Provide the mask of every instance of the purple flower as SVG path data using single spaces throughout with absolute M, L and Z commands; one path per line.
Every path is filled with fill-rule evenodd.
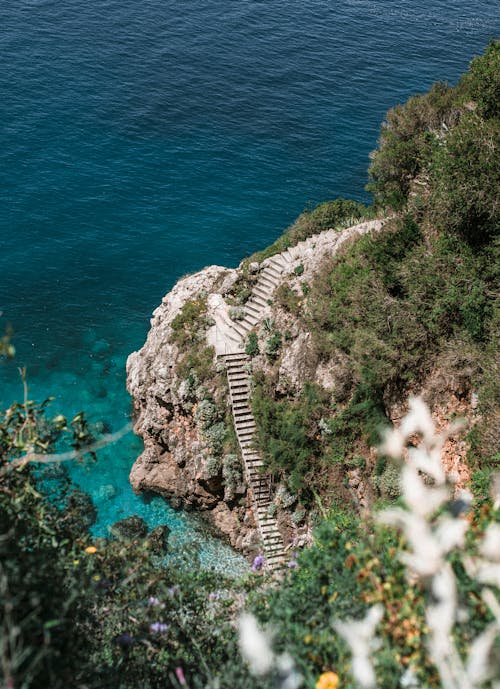
M 163 634 L 167 632 L 170 626 L 166 624 L 161 622 L 156 622 L 151 624 L 149 628 L 151 633 Z
M 148 598 L 148 605 L 151 606 L 151 607 L 160 605 L 160 602 L 158 598 L 153 596 L 152 596 Z
M 252 571 L 255 572 L 259 571 L 262 569 L 264 562 L 264 557 L 260 554 L 254 558 L 253 563 L 251 567 Z
M 214 592 L 210 592 L 209 595 L 209 600 L 212 601 L 219 600 L 220 596 L 220 592 L 218 591 Z
M 175 668 L 175 673 L 178 681 L 181 686 L 185 686 L 186 684 L 185 676 L 182 667 L 179 666 Z
M 114 640 L 117 644 L 119 646 L 124 649 L 125 649 L 133 645 L 135 641 L 134 637 L 127 633 L 124 633 L 114 638 Z
M 291 559 L 288 563 L 288 567 L 291 568 L 296 568 L 299 566 L 297 561 L 295 559 Z
M 168 589 L 170 596 L 173 597 L 178 594 L 180 590 L 178 586 L 176 584 Z

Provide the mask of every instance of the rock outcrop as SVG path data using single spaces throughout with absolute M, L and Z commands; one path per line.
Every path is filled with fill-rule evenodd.
M 291 513 L 292 497 L 278 485 L 272 514 L 257 510 L 251 485 L 248 491 L 249 466 L 241 464 L 241 447 L 236 442 L 224 358 L 244 349 L 251 331 L 261 343 L 271 343 L 270 331 L 286 334 L 279 342 L 279 357 L 269 356 L 269 351 L 252 352 L 252 368 L 272 377 L 279 394 L 295 400 L 308 380 L 314 382 L 341 401 L 349 392 L 351 374 L 342 353 L 337 351 L 329 361 L 317 360 L 308 328 L 284 302 L 291 299 L 295 308 L 301 309 L 303 285 L 311 281 L 325 259 L 330 258 L 348 242 L 367 232 L 377 232 L 385 223 L 376 219 L 339 231 L 329 230 L 308 239 L 282 254 L 232 270 L 216 266 L 208 267 L 179 281 L 154 312 L 146 343 L 141 350 L 130 355 L 127 364 L 127 384 L 135 409 L 135 431 L 144 440 L 144 451 L 134 464 L 129 478 L 134 490 L 161 493 L 174 506 L 201 510 L 218 532 L 225 535 L 233 546 L 247 553 L 256 552 L 263 535 L 261 520 L 277 521 L 285 546 L 310 541 L 308 522 L 296 510 L 295 521 Z M 360 509 L 370 509 L 375 488 L 370 480 L 377 460 L 374 448 L 359 446 L 355 451 L 365 459 L 365 471 L 350 467 L 343 476 L 339 467 L 333 468 L 332 479 L 345 494 L 345 500 Z M 437 372 L 415 393 L 424 392 L 439 421 L 456 412 L 470 411 L 458 384 L 441 383 Z M 449 467 L 460 484 L 468 478 L 465 458 L 467 448 L 464 443 L 450 441 L 446 449 Z M 395 423 L 405 410 L 402 400 L 386 400 L 386 414 Z M 244 291 L 249 300 L 240 298 Z

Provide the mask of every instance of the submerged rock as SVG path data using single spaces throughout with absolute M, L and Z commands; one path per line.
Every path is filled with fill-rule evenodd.
M 132 515 L 117 522 L 112 526 L 111 531 L 113 535 L 126 540 L 134 540 L 143 539 L 147 536 L 148 530 L 146 522 L 140 517 L 136 515 Z

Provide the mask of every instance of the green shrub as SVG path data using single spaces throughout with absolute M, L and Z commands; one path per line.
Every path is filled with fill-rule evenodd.
M 387 114 L 386 119 L 382 125 L 378 149 L 371 154 L 372 161 L 368 171 L 372 182 L 366 188 L 374 194 L 376 202 L 382 206 L 400 210 L 406 204 L 412 183 L 422 171 L 426 169 L 438 144 L 443 125 L 449 128 L 457 121 L 459 115 L 456 103 L 456 92 L 444 83 L 435 83 L 427 94 L 410 97 L 406 104 L 393 107 Z
M 245 348 L 245 353 L 249 356 L 253 357 L 258 355 L 260 353 L 257 334 L 255 331 L 251 331 L 248 335 L 247 342 Z
M 214 403 L 208 399 L 202 399 L 197 406 L 195 417 L 198 424 L 202 430 L 206 431 L 211 426 L 217 422 L 219 418 L 219 413 Z
M 185 303 L 180 311 L 171 322 L 172 334 L 171 339 L 182 349 L 200 343 L 204 338 L 205 331 L 209 324 L 207 313 L 207 301 L 206 297 L 200 297 Z
M 218 455 L 222 453 L 227 434 L 227 428 L 225 423 L 221 421 L 214 424 L 204 430 L 203 436 L 209 449 L 214 455 Z
M 276 360 L 282 347 L 282 337 L 280 331 L 274 331 L 266 342 L 265 349 L 266 354 L 269 360 L 272 361 Z
M 500 172 L 498 164 L 498 152 L 500 140 L 500 120 L 483 120 L 472 112 L 462 118 L 459 123 L 446 137 L 437 150 L 431 165 L 432 187 L 430 202 L 430 211 L 439 223 L 449 231 L 457 233 L 474 246 L 481 246 L 491 240 L 499 230 L 499 214 L 497 190 L 500 186 Z
M 343 227 L 354 224 L 362 219 L 372 217 L 373 210 L 361 203 L 348 199 L 338 199 L 321 203 L 311 211 L 304 211 L 294 223 L 270 246 L 246 259 L 245 266 L 254 261 L 260 262 L 295 245 L 304 240 L 327 229 Z
M 483 56 L 476 57 L 471 63 L 469 71 L 461 80 L 460 84 L 465 96 L 472 98 L 478 108 L 480 115 L 487 119 L 500 117 L 500 41 L 492 39 L 489 44 Z
M 245 487 L 243 477 L 243 472 L 240 457 L 236 454 L 226 454 L 223 459 L 222 466 L 222 473 L 225 487 L 224 498 L 227 502 L 233 500 L 238 493 L 243 494 L 245 491 Z
M 245 309 L 241 306 L 234 306 L 229 309 L 229 315 L 231 319 L 237 321 L 242 320 L 245 316 Z
M 282 283 L 275 291 L 274 295 L 276 303 L 292 315 L 298 315 L 300 312 L 300 303 L 301 301 L 299 295 L 285 283 Z

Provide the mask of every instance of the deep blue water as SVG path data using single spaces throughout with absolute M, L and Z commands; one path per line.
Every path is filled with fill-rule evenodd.
M 56 407 L 69 415 L 85 408 L 93 419 L 104 419 L 116 431 L 127 419 L 130 403 L 124 387 L 125 356 L 144 342 L 151 312 L 179 276 L 212 263 L 236 266 L 243 256 L 271 242 L 306 207 L 338 195 L 368 200 L 364 190 L 369 151 L 374 148 L 385 110 L 440 78 L 454 82 L 474 55 L 483 51 L 490 36 L 499 36 L 500 11 L 489 1 L 414 0 L 176 0 L 2 0 L 0 7 L 0 311 L 15 330 L 16 363 L 0 363 L 0 401 L 7 404 L 22 393 L 15 367 L 26 363 L 32 396 L 57 395 Z M 127 483 L 128 469 L 142 446 L 130 435 L 101 456 L 99 464 L 83 476 L 76 472 L 99 506 L 98 533 L 117 518 L 138 511 L 154 523 L 177 519 L 179 534 L 189 529 L 184 517 L 169 511 L 158 499 L 148 506 L 132 494 Z

